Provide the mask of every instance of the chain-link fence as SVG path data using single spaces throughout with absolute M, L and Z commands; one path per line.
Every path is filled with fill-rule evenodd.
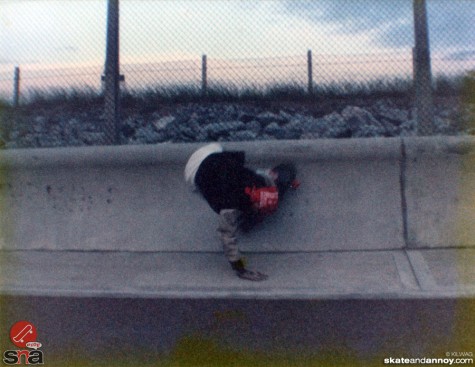
M 101 0 L 57 2 L 39 0 L 32 2 L 5 1 L 0 4 L 1 22 L 0 96 L 3 110 L 2 141 L 8 147 L 48 146 L 206 141 L 333 138 L 472 133 L 473 108 L 469 95 L 473 82 L 475 66 L 475 2 L 468 0 L 405 0 L 303 1 L 189 0 L 175 1 Z

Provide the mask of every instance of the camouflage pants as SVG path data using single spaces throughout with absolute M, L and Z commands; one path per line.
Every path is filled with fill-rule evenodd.
M 219 222 L 218 231 L 223 247 L 224 253 L 228 261 L 232 262 L 237 261 L 241 258 L 237 242 L 237 234 L 239 227 L 239 223 L 240 217 L 242 213 L 236 209 L 222 209 L 219 214 Z
M 248 218 L 243 218 L 243 214 L 240 210 L 234 209 L 222 209 L 219 214 L 219 221 L 218 232 L 222 243 L 225 256 L 231 262 L 238 261 L 241 257 L 238 246 L 237 239 L 237 233 L 241 223 L 244 227 L 250 223 L 247 223 L 245 219 L 250 219 Z M 275 177 L 270 169 L 257 169 L 256 173 L 260 175 L 265 179 L 268 186 L 276 186 L 274 181 Z

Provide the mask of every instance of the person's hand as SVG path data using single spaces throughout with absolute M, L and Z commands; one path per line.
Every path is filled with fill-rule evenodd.
M 253 281 L 263 281 L 268 279 L 268 275 L 259 272 L 245 269 L 241 269 L 243 270 L 237 271 L 238 278 L 239 277 L 242 279 Z

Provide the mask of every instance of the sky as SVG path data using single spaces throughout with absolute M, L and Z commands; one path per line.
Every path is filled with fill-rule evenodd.
M 170 60 L 197 60 L 205 53 L 209 59 L 241 59 L 305 55 L 310 48 L 316 57 L 341 60 L 358 54 L 404 55 L 405 59 L 409 58 L 413 42 L 413 25 L 412 0 L 161 0 L 120 0 L 120 46 L 122 63 L 155 63 Z M 48 68 L 71 66 L 76 68 L 88 65 L 103 65 L 104 61 L 107 0 L 0 0 L 0 70 L 11 70 L 14 66 Z M 447 63 L 475 66 L 475 0 L 427 0 L 429 19 L 431 48 L 434 55 Z

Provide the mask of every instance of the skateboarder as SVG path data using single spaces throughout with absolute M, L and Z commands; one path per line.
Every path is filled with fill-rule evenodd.
M 224 151 L 220 144 L 214 143 L 205 146 L 194 152 L 189 159 L 185 168 L 185 180 L 199 191 L 214 211 L 219 214 L 219 221 L 218 232 L 222 242 L 225 255 L 230 263 L 232 268 L 240 278 L 255 281 L 261 281 L 267 279 L 267 275 L 260 272 L 247 269 L 240 254 L 237 242 L 237 233 L 239 229 L 248 231 L 264 217 L 273 213 L 277 208 L 279 200 L 295 179 L 295 168 L 291 165 L 279 165 L 273 169 L 256 171 L 245 167 L 245 153 L 241 151 Z

